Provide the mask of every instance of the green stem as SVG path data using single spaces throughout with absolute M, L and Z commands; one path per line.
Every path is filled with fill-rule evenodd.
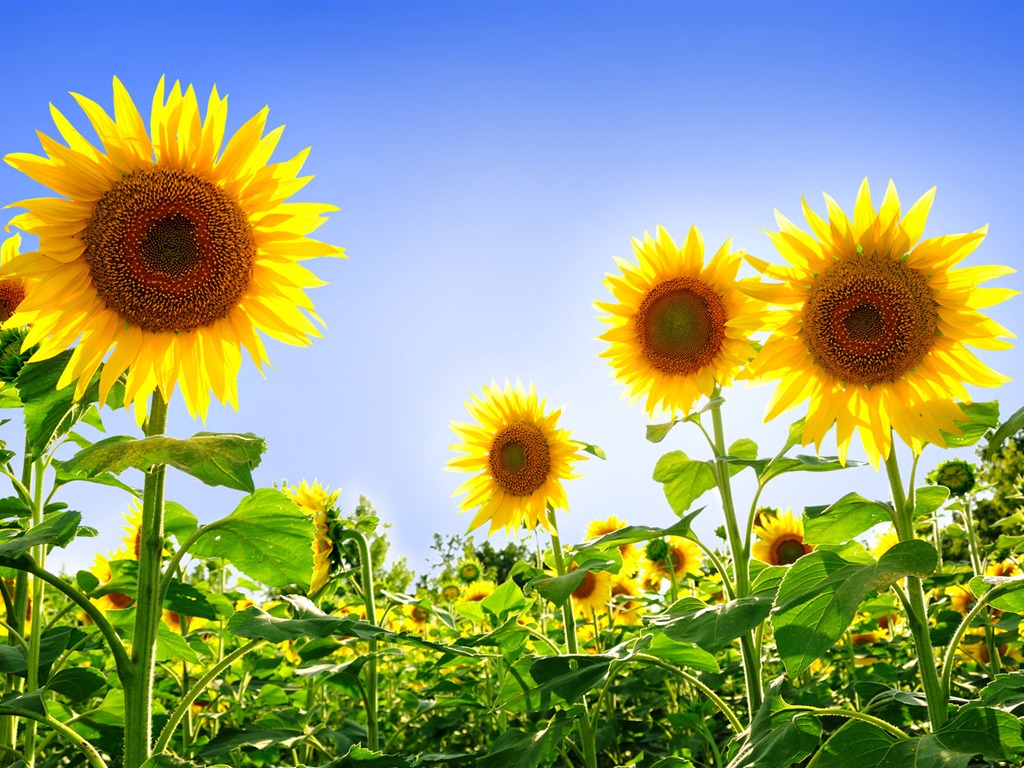
M 265 641 L 261 639 L 254 639 L 227 655 L 217 664 L 204 674 L 192 687 L 175 708 L 154 745 L 154 753 L 159 754 L 166 749 L 175 729 L 196 699 L 219 675 L 238 659 L 259 646 Z
M 138 581 L 136 603 L 136 612 L 131 655 L 131 674 L 127 680 L 122 679 L 125 693 L 125 721 L 124 768 L 139 768 L 151 757 L 152 727 L 152 702 L 157 638 L 162 616 L 161 584 L 162 576 L 162 557 L 164 542 L 164 488 L 166 465 L 158 464 L 150 468 L 145 474 L 142 521 L 140 528 Z M 147 437 L 163 434 L 166 426 L 167 406 L 159 389 L 153 391 L 149 416 L 143 431 Z
M 859 711 L 840 708 L 821 708 L 799 705 L 795 705 L 790 709 L 802 710 L 818 716 L 835 716 L 858 720 L 868 723 L 887 731 L 902 741 L 910 738 L 904 731 L 882 719 Z
M 733 560 L 735 592 L 738 598 L 747 597 L 750 591 L 749 570 L 749 553 L 741 537 L 732 494 L 729 463 L 724 459 L 727 454 L 718 388 L 716 387 L 711 406 L 714 434 L 715 460 L 715 474 L 721 497 L 726 523 L 727 534 Z M 748 707 L 751 717 L 761 707 L 762 696 L 760 658 L 755 653 L 752 633 L 747 631 L 740 638 Z
M 27 660 L 27 691 L 35 691 L 40 687 L 39 676 L 40 653 L 43 630 L 43 614 L 45 591 L 45 582 L 33 576 L 31 583 L 31 634 L 28 639 L 29 645 Z M 43 523 L 43 498 L 44 462 L 37 458 L 32 465 L 32 520 L 30 529 Z M 36 761 L 36 746 L 37 724 L 35 720 L 30 720 L 25 726 L 24 747 L 24 755 L 27 768 L 34 768 Z M 45 568 L 45 562 L 47 545 L 41 544 L 32 548 L 32 556 L 41 569 Z
M 994 587 L 980 597 L 960 624 L 949 643 L 942 663 L 941 690 L 943 700 L 948 701 L 950 695 L 951 679 L 954 659 L 963 636 L 980 613 L 986 609 L 992 599 L 999 596 L 1004 590 L 1000 587 Z
M 635 655 L 635 659 L 644 661 L 659 667 L 687 681 L 703 693 L 725 716 L 736 734 L 741 733 L 744 729 L 738 717 L 729 705 L 709 687 L 697 678 L 682 669 L 667 663 L 656 657 L 641 653 Z
M 58 720 L 48 715 L 44 715 L 32 710 L 9 707 L 5 707 L 4 715 L 11 714 L 22 717 L 32 722 L 41 722 L 63 735 L 85 755 L 89 765 L 93 768 L 108 768 L 106 763 L 92 745 L 73 730 Z
M 369 657 L 366 665 L 367 673 L 365 703 L 367 718 L 367 731 L 368 749 L 376 752 L 379 748 L 378 707 L 378 662 L 376 637 L 367 640 Z M 365 536 L 357 530 L 348 529 L 341 534 L 339 544 L 349 539 L 355 541 L 359 550 L 362 587 L 367 620 L 369 624 L 377 625 L 373 565 L 369 545 Z
M 595 733 L 589 718 L 589 710 L 585 696 L 582 700 L 584 712 L 577 720 L 583 750 L 584 768 L 597 768 L 597 758 L 595 738 Z M 578 655 L 579 651 L 571 596 L 561 605 L 567 650 L 570 655 Z M 557 531 L 557 523 L 554 509 L 549 505 L 547 512 L 551 527 L 552 549 L 557 573 L 559 577 L 566 575 L 567 571 L 561 544 Z
M 914 576 L 906 576 L 906 583 L 908 623 L 914 640 L 918 658 L 918 665 L 928 706 L 929 718 L 933 731 L 940 729 L 947 721 L 948 695 L 944 694 L 939 679 L 935 657 L 930 638 L 927 611 L 921 579 Z M 913 500 L 906 495 L 899 470 L 895 445 L 893 445 L 885 462 L 894 505 L 894 523 L 900 542 L 914 540 Z

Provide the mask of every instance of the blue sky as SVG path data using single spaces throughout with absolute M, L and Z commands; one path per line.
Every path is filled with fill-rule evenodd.
M 1024 14 L 1015 3 L 588 3 L 578 2 L 174 3 L 8 2 L 3 5 L 5 35 L 0 151 L 39 151 L 35 130 L 54 133 L 46 104 L 52 102 L 81 127 L 85 121 L 67 91 L 79 92 L 110 108 L 112 76 L 120 77 L 145 112 L 160 75 L 229 94 L 229 131 L 267 104 L 272 125 L 286 124 L 278 159 L 312 146 L 306 169 L 317 177 L 297 198 L 340 206 L 320 235 L 348 249 L 349 260 L 310 263 L 330 285 L 311 292 L 328 331 L 309 349 L 268 343 L 274 368 L 264 379 L 248 364 L 240 380 L 241 412 L 214 406 L 205 429 L 260 433 L 270 445 L 256 478 L 260 484 L 316 478 L 336 489 L 349 510 L 363 493 L 392 525 L 393 550 L 422 571 L 432 533 L 463 532 L 468 524 L 451 494 L 464 477 L 443 471 L 453 439 L 448 424 L 465 418 L 462 401 L 493 379 L 533 381 L 575 436 L 603 446 L 609 460 L 585 462 L 582 478 L 569 484 L 570 514 L 562 516 L 563 539 L 578 540 L 587 521 L 614 513 L 634 523 L 670 525 L 675 519 L 650 471 L 663 451 L 681 448 L 702 458 L 697 432 L 678 429 L 660 446 L 644 442 L 645 411 L 627 405 L 602 360 L 594 300 L 607 296 L 601 283 L 615 256 L 631 257 L 630 239 L 663 224 L 680 242 L 695 223 L 711 249 L 733 235 L 735 247 L 778 262 L 764 229 L 774 229 L 773 208 L 799 222 L 801 194 L 820 212 L 825 190 L 850 211 L 859 181 L 868 176 L 878 200 L 891 177 L 906 207 L 933 185 L 939 188 L 925 236 L 992 228 L 970 263 L 1021 266 L 1024 218 L 1020 215 L 1024 60 L 1017 39 Z M 783 507 L 826 503 L 849 490 L 880 498 L 888 495 L 883 477 L 866 468 L 774 486 L 763 501 Z M 74 544 L 65 558 L 70 569 L 86 566 L 96 550 L 116 547 L 125 498 L 84 488 L 71 501 L 102 536 Z M 752 437 L 773 455 L 789 421 L 761 425 L 770 387 L 731 390 L 725 416 L 728 438 Z M 174 474 L 167 493 L 209 521 L 231 510 L 239 497 Z M 979 401 L 999 397 L 1007 415 L 1024 403 L 1022 355 L 1017 350 L 982 355 L 983 360 L 1016 380 L 997 392 L 976 391 Z M 6 166 L 0 184 L 5 202 L 45 194 L 38 186 Z M 992 308 L 991 315 L 1020 335 L 1023 298 Z M 168 432 L 181 437 L 198 430 L 175 399 Z M 720 523 L 711 497 L 697 527 L 706 533 Z M 110 417 L 111 430 L 132 430 L 131 420 Z M 921 461 L 929 469 L 941 456 L 932 448 Z M 997 282 L 1020 290 L 1019 274 Z

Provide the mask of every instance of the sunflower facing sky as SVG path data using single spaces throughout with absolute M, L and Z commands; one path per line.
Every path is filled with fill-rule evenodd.
M 178 383 L 190 415 L 205 417 L 212 395 L 237 408 L 237 381 L 243 346 L 260 370 L 268 358 L 258 331 L 285 343 L 304 346 L 321 333 L 310 318 L 319 321 L 304 290 L 325 284 L 297 262 L 318 256 L 343 256 L 343 249 L 308 238 L 334 206 L 287 201 L 312 178 L 298 175 L 309 150 L 283 162 L 269 162 L 283 129 L 264 134 L 268 111 L 265 107 L 225 142 L 227 101 L 213 88 L 202 120 L 195 90 L 174 84 L 168 93 L 161 77 L 153 99 L 149 130 L 124 86 L 114 78 L 114 117 L 88 98 L 73 93 L 101 142 L 96 148 L 54 107 L 50 110 L 64 144 L 40 133 L 44 156 L 22 153 L 7 154 L 6 162 L 60 195 L 23 200 L 15 205 L 27 209 L 10 224 L 39 238 L 38 251 L 22 254 L 4 266 L 2 277 L 28 278 L 26 295 L 10 323 L 32 325 L 24 345 L 40 344 L 33 360 L 47 359 L 75 345 L 59 386 L 77 382 L 76 397 L 82 396 L 99 364 L 108 358 L 99 384 L 102 401 L 120 375 L 126 373 L 126 401 L 134 403 L 140 424 L 146 414 L 146 398 L 156 389 L 167 401 Z
M 557 427 L 561 409 L 545 413 L 545 400 L 538 401 L 533 385 L 527 393 L 518 380 L 514 388 L 507 380 L 503 391 L 494 383 L 483 388 L 483 399 L 473 394 L 465 406 L 476 424 L 454 422 L 450 428 L 464 442 L 451 446 L 452 450 L 466 455 L 451 459 L 448 469 L 476 473 L 457 489 L 453 495 L 467 494 L 461 505 L 462 511 L 478 510 L 470 525 L 472 531 L 490 520 L 489 534 L 502 528 L 515 532 L 523 525 L 530 529 L 540 525 L 553 530 L 546 508 L 568 509 L 562 480 L 578 477 L 572 473 L 573 464 L 584 457 L 578 446 L 569 439 L 570 433 Z
M 601 355 L 610 361 L 616 379 L 626 384 L 626 393 L 632 402 L 646 398 L 645 408 L 650 416 L 657 410 L 687 413 L 701 396 L 710 396 L 716 385 L 728 386 L 739 369 L 755 354 L 749 336 L 763 327 L 762 303 L 739 291 L 736 278 L 744 253 L 731 251 L 731 239 L 726 241 L 708 264 L 704 264 L 704 240 L 695 226 L 690 228 L 684 246 L 680 249 L 662 227 L 658 227 L 656 239 L 645 233 L 643 240 L 632 240 L 637 264 L 616 257 L 621 274 L 608 274 L 604 282 L 616 302 L 595 302 L 595 307 L 608 313 L 599 318 L 611 327 L 599 337 L 610 345 Z
M 985 227 L 970 233 L 921 239 L 935 190 L 926 192 L 903 217 L 896 189 L 890 180 L 880 208 L 875 211 L 866 178 L 858 191 L 852 221 L 827 194 L 828 221 L 803 204 L 803 210 L 813 234 L 802 231 L 776 210 L 780 231 L 767 233 L 790 265 L 783 267 L 748 257 L 751 263 L 768 277 L 782 282 L 749 287 L 752 294 L 779 307 L 780 323 L 749 368 L 752 380 L 779 380 L 768 407 L 766 420 L 809 400 L 803 435 L 804 444 L 813 442 L 817 449 L 835 423 L 840 460 L 845 460 L 852 436 L 856 430 L 874 467 L 890 455 L 892 429 L 917 453 L 926 442 L 946 447 L 943 433 L 960 434 L 956 420 L 965 418 L 958 402 L 971 402 L 965 384 L 994 388 L 1008 380 L 983 364 L 968 348 L 1007 349 L 1013 334 L 979 311 L 1015 295 L 1013 289 L 977 287 L 982 283 L 1015 271 L 999 265 L 953 269 L 979 246 L 986 233 Z

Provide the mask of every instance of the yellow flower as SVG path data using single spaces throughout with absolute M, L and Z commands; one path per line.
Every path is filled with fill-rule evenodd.
M 403 629 L 421 634 L 425 633 L 430 614 L 428 610 L 417 604 L 403 605 L 403 613 L 405 618 L 403 624 Z
M 227 103 L 213 88 L 203 121 L 193 87 L 183 93 L 177 81 L 167 94 L 162 78 L 155 92 L 149 130 L 121 82 L 114 78 L 114 118 L 94 102 L 75 93 L 103 147 L 94 147 L 57 109 L 50 107 L 64 144 L 40 133 L 44 156 L 14 152 L 6 162 L 60 195 L 20 201 L 27 212 L 14 217 L 10 224 L 39 238 L 39 252 L 21 254 L 2 269 L 6 277 L 29 278 L 26 296 L 10 322 L 33 326 L 24 345 L 40 344 L 35 360 L 51 358 L 78 340 L 58 386 L 78 382 L 75 395 L 81 397 L 102 360 L 109 355 L 100 382 L 100 398 L 105 401 L 113 383 L 126 371 L 126 402 L 134 402 L 139 423 L 145 417 L 147 395 L 158 389 L 166 402 L 178 383 L 190 414 L 205 418 L 211 394 L 237 408 L 237 378 L 244 346 L 259 369 L 268 358 L 257 330 L 288 344 L 306 345 L 319 334 L 305 289 L 325 284 L 297 262 L 317 256 L 343 255 L 342 249 L 307 238 L 333 206 L 286 201 L 311 178 L 298 176 L 308 150 L 287 161 L 267 164 L 283 129 L 263 135 L 268 109 L 261 110 L 224 143 Z
M 477 424 L 454 422 L 451 429 L 463 442 L 450 447 L 464 455 L 450 460 L 448 469 L 477 473 L 459 487 L 453 495 L 467 494 L 461 505 L 463 512 L 479 508 L 470 525 L 470 531 L 490 520 L 489 534 L 504 527 L 508 531 L 518 530 L 522 524 L 531 530 L 539 524 L 552 531 L 547 512 L 548 505 L 556 509 L 569 508 L 561 481 L 577 477 L 572 472 L 573 463 L 584 458 L 567 431 L 556 428 L 561 410 L 545 413 L 545 400 L 538 401 L 533 385 L 527 393 L 518 381 L 514 389 L 507 381 L 502 391 L 494 384 L 483 388 L 483 399 L 472 395 L 465 407 Z
M 971 402 L 965 384 L 994 388 L 1008 380 L 979 361 L 967 348 L 1006 349 L 1013 334 L 978 311 L 1015 295 L 1014 290 L 978 287 L 981 283 L 1015 271 L 1007 267 L 986 266 L 952 269 L 980 244 L 987 230 L 920 240 L 935 190 L 928 191 L 903 217 L 895 188 L 891 180 L 879 210 L 874 211 L 866 179 L 857 196 L 852 222 L 827 194 L 828 222 L 802 204 L 813 234 L 805 233 L 776 211 L 780 232 L 768 234 L 791 266 L 779 267 L 757 259 L 749 259 L 762 273 L 783 283 L 754 287 L 752 294 L 778 306 L 779 325 L 748 370 L 754 380 L 780 380 L 766 412 L 766 420 L 809 400 L 802 441 L 819 447 L 834 423 L 840 460 L 844 461 L 855 429 L 874 467 L 890 454 L 893 430 L 918 454 L 926 442 L 946 447 L 943 433 L 960 434 L 956 420 L 965 418 L 957 401 Z
M 952 609 L 964 615 L 968 613 L 974 605 L 976 601 L 976 597 L 967 585 L 962 584 L 949 586 L 946 591 L 950 597 Z
M 483 574 L 482 564 L 474 557 L 469 557 L 460 562 L 457 568 L 457 576 L 463 582 L 468 584 L 481 578 Z
M 461 603 L 478 602 L 493 594 L 497 586 L 494 581 L 486 579 L 480 579 L 466 586 L 459 601 Z
M 611 574 L 606 571 L 599 571 L 589 570 L 584 573 L 583 579 L 571 594 L 571 600 L 577 614 L 588 619 L 592 612 L 603 612 L 611 598 L 612 581 Z M 576 571 L 575 563 L 571 570 Z
M 759 523 L 752 528 L 758 540 L 753 543 L 752 548 L 753 557 L 770 565 L 789 565 L 813 550 L 813 546 L 805 543 L 803 539 L 804 531 L 802 518 L 795 518 L 790 509 L 776 517 L 762 516 Z
M 1012 560 L 1007 559 L 998 563 L 987 565 L 985 572 L 985 576 L 1008 577 L 1020 576 L 1022 572 L 1019 566 Z
M 640 585 L 634 576 L 624 576 L 621 572 L 611 577 L 610 602 L 609 612 L 611 623 L 619 623 L 629 625 L 639 625 L 644 611 L 643 604 L 638 600 L 631 599 L 640 596 Z
M 899 542 L 899 538 L 897 533 L 891 525 L 890 528 L 877 536 L 875 543 L 871 550 L 871 554 L 877 559 L 880 559 L 885 553 Z
M 603 520 L 595 520 L 590 522 L 585 530 L 585 540 L 594 540 L 628 526 L 627 522 L 613 515 Z M 622 560 L 622 566 L 619 573 L 625 576 L 632 576 L 638 570 L 642 553 L 634 543 L 626 543 L 618 547 Z
M 0 278 L 0 327 L 4 326 L 9 318 L 13 316 L 25 297 L 26 282 L 23 278 L 15 277 Z M 18 233 L 6 238 L 0 247 L 0 267 L 5 266 L 19 255 L 21 237 Z
M 610 345 L 601 355 L 610 361 L 616 379 L 624 383 L 631 403 L 646 398 L 645 410 L 652 416 L 655 410 L 688 412 L 699 397 L 712 395 L 715 385 L 728 386 L 738 370 L 755 354 L 749 336 L 763 327 L 762 303 L 740 292 L 736 278 L 744 253 L 731 251 L 731 240 L 726 241 L 708 264 L 704 265 L 704 242 L 696 227 L 690 227 L 684 247 L 680 249 L 665 230 L 658 226 L 656 239 L 645 233 L 643 241 L 632 240 L 637 264 L 619 258 L 615 260 L 622 274 L 608 274 L 604 282 L 616 302 L 595 302 L 595 307 L 608 313 L 599 318 L 611 327 L 599 337 Z
M 643 582 L 648 588 L 657 589 L 663 579 L 674 577 L 677 583 L 688 576 L 699 577 L 703 575 L 701 563 L 702 553 L 697 544 L 687 538 L 671 536 L 664 540 L 656 540 L 649 543 L 646 549 L 648 563 Z
M 315 523 L 315 533 L 312 545 L 314 560 L 310 589 L 310 594 L 315 594 L 326 585 L 330 575 L 332 555 L 334 547 L 330 532 L 331 514 L 335 509 L 340 490 L 330 493 L 316 481 L 310 486 L 306 481 L 302 481 L 299 486 L 286 488 L 296 503 Z

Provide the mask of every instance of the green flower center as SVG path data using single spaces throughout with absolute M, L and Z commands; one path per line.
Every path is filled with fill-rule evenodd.
M 806 554 L 806 550 L 805 546 L 801 540 L 791 538 L 783 540 L 776 545 L 774 549 L 774 560 L 776 565 L 788 565 L 793 563 Z
M 504 427 L 494 437 L 489 453 L 489 462 L 492 478 L 499 487 L 510 495 L 522 497 L 530 495 L 544 484 L 550 472 L 551 464 L 550 449 L 542 431 L 535 425 L 524 422 L 515 422 Z
M 710 285 L 694 278 L 682 277 L 666 280 L 651 289 L 640 304 L 635 317 L 635 325 L 640 346 L 646 358 L 653 367 L 665 373 L 691 374 L 711 362 L 719 352 L 725 336 L 724 324 L 727 318 L 722 300 Z

